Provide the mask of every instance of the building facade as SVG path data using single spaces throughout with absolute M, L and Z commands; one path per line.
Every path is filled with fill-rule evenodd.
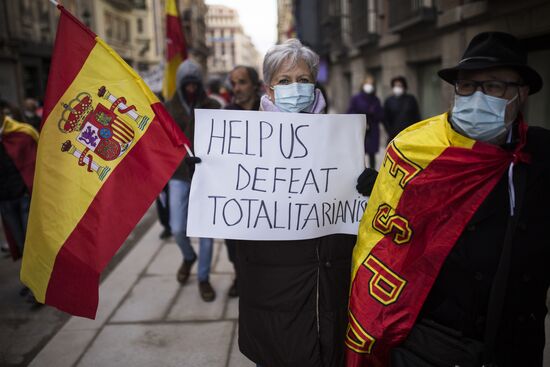
M 407 78 L 410 92 L 418 98 L 422 117 L 425 118 L 448 110 L 452 102 L 452 86 L 439 79 L 436 73 L 439 69 L 455 65 L 460 59 L 465 48 L 474 35 L 483 31 L 502 31 L 512 33 L 523 41 L 528 50 L 528 61 L 542 76 L 546 83 L 542 91 L 530 97 L 526 115 L 530 124 L 550 127 L 550 104 L 545 103 L 550 97 L 550 5 L 549 1 L 533 0 L 516 1 L 512 0 L 345 0 L 335 1 L 295 0 L 295 12 L 298 36 L 317 51 L 328 66 L 327 87 L 333 112 L 345 112 L 351 95 L 359 91 L 366 72 L 377 78 L 377 95 L 383 99 L 390 94 L 390 79 L 400 74 Z M 317 9 L 315 22 L 303 10 L 309 9 Z
M 278 18 L 277 27 L 277 43 L 281 43 L 288 39 L 296 36 L 295 31 L 294 8 L 294 4 L 293 0 L 277 0 L 277 14 Z M 314 10 L 313 8 L 310 10 Z
M 55 33 L 58 15 L 58 10 L 47 1 L 36 2 L 29 0 L 14 1 L 6 0 L 0 0 L 0 98 L 6 100 L 12 104 L 19 105 L 25 97 L 41 98 L 46 85 Z
M 207 27 L 207 45 L 212 52 L 208 59 L 208 69 L 211 77 L 224 78 L 227 74 L 234 66 L 239 65 L 253 66 L 260 72 L 260 56 L 250 37 L 244 33 L 236 10 L 222 5 L 209 5 L 206 19 Z
M 23 0 L 0 0 L 0 98 L 19 106 L 25 98 L 30 97 L 42 100 L 45 92 L 59 12 L 49 1 Z M 63 0 L 63 6 L 109 44 L 126 62 L 142 75 L 153 70 L 165 59 L 165 0 Z M 186 39 L 189 56 L 200 64 L 206 74 L 209 50 L 206 44 L 206 25 L 205 21 L 207 8 L 203 0 L 178 0 L 180 15 Z
M 206 41 L 206 34 L 207 30 L 206 21 L 208 8 L 204 1 L 205 0 L 178 0 L 178 8 L 181 14 L 180 16 L 183 24 L 183 29 L 187 44 L 187 49 L 189 57 L 201 65 L 204 75 L 206 75 L 208 71 L 207 59 L 210 54 L 210 50 Z

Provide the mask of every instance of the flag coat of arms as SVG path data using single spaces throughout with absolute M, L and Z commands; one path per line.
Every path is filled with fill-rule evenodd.
M 98 301 L 99 275 L 171 176 L 185 154 L 185 144 L 189 145 L 188 141 L 157 99 L 140 78 L 109 46 L 59 5 L 60 16 L 45 99 L 43 124 L 39 142 L 33 192 L 21 273 L 21 279 L 33 292 L 37 300 L 72 314 L 91 318 L 95 317 Z
M 520 143 L 514 151 L 507 151 L 498 146 L 469 139 L 454 131 L 448 121 L 448 114 L 443 114 L 413 125 L 402 132 L 389 144 L 371 196 L 359 227 L 358 238 L 353 254 L 352 265 L 352 280 L 349 305 L 349 322 L 346 334 L 346 362 L 348 367 L 373 366 L 388 366 L 391 349 L 404 341 L 413 325 L 446 257 L 475 212 L 513 162 L 529 162 L 529 156 L 521 150 L 524 146 L 527 127 L 523 122 L 519 124 Z

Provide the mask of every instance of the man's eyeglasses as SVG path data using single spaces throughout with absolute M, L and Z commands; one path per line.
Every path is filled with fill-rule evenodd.
M 487 95 L 500 98 L 504 97 L 505 94 L 509 86 L 518 87 L 525 85 L 517 82 L 510 82 L 495 80 L 484 81 L 464 80 L 456 80 L 455 83 L 455 91 L 457 95 L 464 96 L 469 96 L 473 94 L 480 86 L 483 93 Z

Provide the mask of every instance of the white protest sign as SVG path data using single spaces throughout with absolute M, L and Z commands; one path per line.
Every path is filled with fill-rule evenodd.
M 333 115 L 222 110 L 195 110 L 195 155 L 203 161 L 197 164 L 191 186 L 187 232 L 189 236 L 196 237 L 258 240 L 292 240 L 313 238 L 335 233 L 355 234 L 367 203 L 366 197 L 359 194 L 355 188 L 358 177 L 364 169 L 364 139 L 366 122 L 364 115 Z

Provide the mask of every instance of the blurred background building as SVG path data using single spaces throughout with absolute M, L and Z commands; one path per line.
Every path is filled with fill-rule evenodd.
M 287 6 L 288 0 L 279 0 L 279 9 L 286 9 L 287 15 L 279 17 L 280 35 L 291 30 L 292 24 L 299 38 L 319 53 L 322 58 L 321 70 L 326 72 L 325 80 L 333 112 L 345 112 L 351 95 L 359 91 L 366 71 L 377 77 L 377 95 L 385 98 L 390 92 L 390 79 L 397 75 L 404 75 L 409 81 L 409 91 L 418 97 L 422 116 L 427 117 L 446 111 L 451 103 L 452 87 L 438 78 L 436 73 L 440 68 L 456 65 L 470 39 L 479 32 L 492 30 L 509 32 L 523 40 L 529 52 L 529 64 L 540 72 L 546 83 L 542 91 L 530 98 L 526 116 L 530 124 L 550 127 L 550 69 L 550 2 L 541 0 L 309 0 L 292 0 L 292 7 Z M 287 20 L 288 16 L 294 17 L 294 23 Z
M 30 97 L 42 100 L 45 92 L 59 12 L 48 0 L 0 0 L 0 98 L 19 106 L 25 98 Z M 124 60 L 143 76 L 151 78 L 155 75 L 162 77 L 162 64 L 165 52 L 165 0 L 62 0 L 63 6 L 88 26 L 100 37 L 104 39 Z M 203 0 L 177 0 L 189 57 L 201 65 L 206 76 L 208 70 L 207 59 L 213 54 L 206 41 L 209 33 L 206 22 L 208 7 Z M 232 47 L 235 51 L 234 55 L 224 67 L 229 70 L 237 63 L 243 63 L 257 65 L 259 57 L 248 36 L 243 33 L 240 25 L 236 24 L 235 32 L 237 35 Z
M 319 81 L 326 86 L 332 112 L 345 112 L 351 95 L 359 91 L 366 71 L 377 77 L 377 95 L 383 99 L 389 95 L 391 77 L 404 75 L 409 80 L 409 92 L 417 96 L 423 118 L 446 111 L 451 104 L 452 88 L 437 77 L 436 70 L 457 63 L 470 39 L 478 32 L 489 30 L 508 31 L 523 40 L 529 51 L 529 63 L 540 72 L 547 83 L 541 92 L 531 97 L 527 111 L 527 120 L 532 124 L 550 126 L 550 51 L 550 2 L 545 0 L 371 0 L 277 0 L 278 25 L 277 29 L 278 43 L 290 37 L 298 37 L 321 55 Z M 28 96 L 42 100 L 47 80 L 58 15 L 58 11 L 46 0 L 0 0 L 0 97 L 18 105 Z M 64 6 L 107 42 L 132 66 L 143 76 L 161 75 L 165 44 L 164 0 L 63 0 Z M 262 58 L 242 28 L 237 11 L 229 7 L 218 5 L 207 6 L 204 0 L 177 0 L 190 57 L 202 65 L 204 74 L 222 78 L 237 64 L 255 65 L 261 71 Z
M 206 19 L 207 33 L 206 38 L 207 46 L 211 49 L 211 53 L 208 59 L 208 69 L 211 77 L 216 77 L 223 80 L 231 69 L 237 65 L 243 65 L 252 66 L 260 70 L 261 58 L 250 37 L 244 33 L 239 19 L 239 15 L 237 11 L 229 7 L 220 5 L 209 5 Z

